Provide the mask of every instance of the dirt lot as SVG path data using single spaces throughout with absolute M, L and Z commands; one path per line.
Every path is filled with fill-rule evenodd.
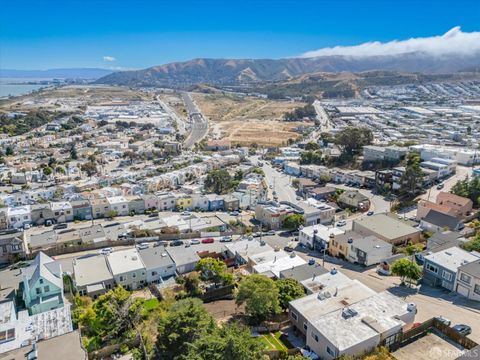
M 213 136 L 219 138 L 226 138 L 230 140 L 234 143 L 247 144 L 256 143 L 263 146 L 285 144 L 289 138 L 296 138 L 300 136 L 294 129 L 299 126 L 304 126 L 309 124 L 298 122 L 284 122 L 282 119 L 284 113 L 306 104 L 298 102 L 276 101 L 256 98 L 214 94 L 205 94 L 195 93 L 193 97 L 203 113 L 210 120 L 211 131 Z
M 398 350 L 393 353 L 394 357 L 398 360 L 409 360 L 413 359 L 420 360 L 452 360 L 460 356 L 462 350 L 455 345 L 443 339 L 435 334 L 431 333 Z
M 206 303 L 205 302 L 204 306 L 211 315 L 220 323 L 228 321 L 232 316 L 237 315 L 244 314 L 245 310 L 244 305 L 238 306 L 236 305 L 234 300 L 220 300 Z

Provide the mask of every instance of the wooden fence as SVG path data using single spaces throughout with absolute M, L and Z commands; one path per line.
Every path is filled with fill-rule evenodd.
M 459 333 L 450 327 L 435 318 L 432 318 L 417 326 L 400 334 L 394 343 L 387 344 L 383 341 L 382 345 L 387 346 L 392 351 L 394 351 L 413 342 L 426 335 L 431 331 L 435 331 L 441 335 L 458 344 L 468 350 L 473 348 L 478 345 L 478 344 L 469 338 Z

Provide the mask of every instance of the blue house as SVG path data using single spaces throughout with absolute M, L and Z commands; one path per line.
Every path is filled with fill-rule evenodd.
M 91 220 L 92 218 L 92 209 L 88 200 L 76 200 L 70 202 L 72 207 L 73 212 L 73 216 L 75 220 Z
M 453 292 L 455 289 L 455 285 L 458 268 L 469 263 L 479 259 L 479 257 L 457 247 L 453 247 L 425 256 L 424 259 L 423 280 L 426 284 L 437 287 L 442 287 Z
M 217 211 L 224 210 L 224 198 L 221 196 L 214 194 L 208 194 L 206 196 L 208 200 L 208 211 Z
M 63 272 L 60 264 L 40 251 L 30 266 L 22 270 L 23 279 L 22 284 L 23 298 L 26 307 L 31 315 L 32 315 L 59 308 L 64 307 L 63 288 Z

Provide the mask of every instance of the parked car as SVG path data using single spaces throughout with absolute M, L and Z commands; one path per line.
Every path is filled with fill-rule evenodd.
M 204 239 L 200 242 L 203 244 L 215 243 L 214 242 L 214 238 L 207 238 L 205 239 Z
M 191 214 L 191 212 L 187 211 L 183 211 L 182 213 L 181 211 L 181 216 L 190 216 Z
M 253 234 L 253 237 L 261 237 L 262 235 L 262 233 L 261 232 L 257 232 Z
M 287 252 L 292 252 L 295 250 L 291 247 L 287 246 L 285 246 L 283 250 Z
M 373 211 L 369 211 L 368 213 L 367 211 L 367 216 L 371 216 L 375 213 Z
M 99 251 L 100 254 L 103 255 L 109 255 L 113 250 L 113 248 L 109 247 L 108 248 L 104 248 Z
M 437 316 L 436 319 L 442 323 L 448 326 L 452 325 L 451 324 L 451 321 L 448 319 L 442 316 Z
M 233 216 L 238 216 L 239 214 L 239 212 L 237 211 L 234 211 L 230 212 L 230 215 Z
M 200 240 L 196 239 L 192 239 L 190 242 L 191 245 L 196 245 L 200 244 Z
M 451 328 L 462 335 L 466 336 L 471 334 L 472 330 L 470 326 L 463 324 L 458 324 L 454 326 Z
M 315 263 L 315 259 L 311 258 L 310 260 L 309 258 L 308 264 L 310 265 L 314 265 Z
M 143 249 L 147 249 L 149 246 L 150 245 L 146 242 L 144 242 L 136 245 L 137 249 L 141 250 Z
M 149 218 L 153 218 L 158 217 L 158 213 L 153 213 L 148 215 Z
M 266 233 L 268 235 L 275 235 L 276 234 L 274 230 L 271 230 Z
M 341 227 L 346 225 L 346 221 L 344 220 L 339 220 L 341 221 L 337 222 L 336 226 Z
M 186 240 L 188 241 L 185 241 L 185 247 L 190 247 L 191 245 L 190 241 Z
M 166 241 L 159 241 L 155 242 L 153 246 L 155 247 L 160 246 L 168 246 L 168 242 Z
M 181 240 L 177 240 L 170 242 L 170 246 L 181 246 L 185 243 Z
M 24 230 L 26 230 L 30 229 L 31 225 L 29 224 L 24 224 L 23 227 Z
M 439 190 L 440 190 L 444 188 L 444 184 L 440 183 L 442 184 L 438 184 L 436 188 Z
M 232 241 L 232 237 L 230 236 L 225 236 L 221 238 L 220 241 L 221 242 L 230 242 Z
M 58 224 L 53 227 L 54 230 L 65 229 L 69 226 L 68 225 L 64 223 L 60 224 Z

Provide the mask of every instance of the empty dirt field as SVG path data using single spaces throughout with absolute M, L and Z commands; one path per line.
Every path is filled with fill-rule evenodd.
M 194 96 L 195 101 L 203 113 L 210 122 L 211 134 L 216 138 L 224 138 L 229 140 L 234 144 L 248 145 L 255 143 L 261 146 L 275 146 L 286 144 L 289 138 L 295 139 L 300 136 L 294 129 L 300 126 L 309 125 L 301 122 L 287 122 L 283 121 L 283 114 L 306 104 L 300 102 L 278 101 L 249 97 L 245 97 L 216 94 L 205 94 L 195 93 Z

